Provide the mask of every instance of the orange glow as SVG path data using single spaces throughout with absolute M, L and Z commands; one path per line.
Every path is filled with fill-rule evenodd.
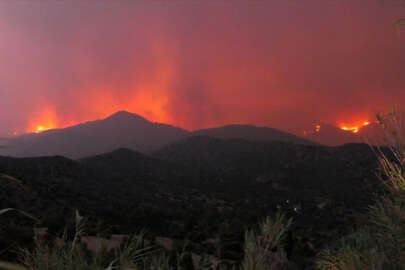
M 38 126 L 35 132 L 36 133 L 37 133 L 41 132 L 45 130 L 45 127 L 41 126 Z
M 104 118 L 118 111 L 125 110 L 142 116 L 153 122 L 167 123 L 193 131 L 200 129 L 232 124 L 250 124 L 269 127 L 299 135 L 330 138 L 337 131 L 336 139 L 353 137 L 369 128 L 361 128 L 368 119 L 373 127 L 373 112 L 382 111 L 396 104 L 402 110 L 405 91 L 400 91 L 405 84 L 405 76 L 395 76 L 403 66 L 401 61 L 394 61 L 402 52 L 401 42 L 394 40 L 382 25 L 392 20 L 398 12 L 397 8 L 371 1 L 369 13 L 358 0 L 336 5 L 324 1 L 308 4 L 297 4 L 302 1 L 238 1 L 231 1 L 163 1 L 105 1 L 101 4 L 37 5 L 33 7 L 2 7 L 3 15 L 0 21 L 1 40 L 0 45 L 0 96 L 7 99 L 6 105 L 0 106 L 0 136 L 11 136 L 16 129 L 18 135 L 65 127 Z M 18 18 L 25 15 L 25 9 L 30 9 L 28 18 Z M 43 14 L 61 14 L 56 17 L 40 16 Z M 375 10 L 380 15 L 370 20 Z
M 70 111 L 56 107 L 59 104 L 53 104 L 52 100 L 42 100 L 38 107 L 34 108 L 31 112 L 26 125 L 25 132 L 34 133 L 40 133 L 49 129 L 64 128 L 88 121 L 92 121 L 105 118 L 119 111 L 124 110 L 134 113 L 146 118 L 150 121 L 177 125 L 182 119 L 174 119 L 173 114 L 169 105 L 173 93 L 169 90 L 176 86 L 177 78 L 177 65 L 175 55 L 175 50 L 170 39 L 162 34 L 159 36 L 151 36 L 149 42 L 151 55 L 149 59 L 153 68 L 147 72 L 136 71 L 129 81 L 122 82 L 111 82 L 100 77 L 97 82 L 91 82 L 80 85 L 74 98 L 74 104 Z M 90 58 L 86 55 L 79 54 L 76 60 L 77 70 L 85 72 L 88 70 L 97 70 L 96 61 Z
M 321 129 L 321 125 L 320 124 L 316 124 L 318 125 L 315 125 L 313 130 L 307 131 L 309 130 L 304 130 L 303 133 L 304 136 L 311 135 L 318 133 L 319 133 Z
M 346 131 L 350 131 L 354 133 L 358 133 L 359 129 L 359 127 L 352 127 L 342 126 L 341 129 Z
M 41 125 L 39 126 L 38 126 L 34 132 L 36 133 L 40 133 L 44 131 L 52 129 L 54 127 L 46 127 Z
M 349 131 L 353 133 L 358 133 L 362 127 L 367 126 L 371 123 L 368 121 L 361 121 L 361 122 L 350 125 L 346 124 L 339 125 L 342 130 Z
M 53 129 L 58 127 L 58 118 L 55 112 L 52 108 L 48 107 L 44 107 L 46 108 L 41 109 L 37 112 L 31 115 L 30 118 L 28 126 L 27 132 L 32 133 L 39 133 L 43 132 L 47 130 Z

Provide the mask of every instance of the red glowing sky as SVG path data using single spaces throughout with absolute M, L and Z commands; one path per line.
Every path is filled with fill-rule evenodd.
M 401 106 L 400 101 L 405 99 L 405 34 L 399 37 L 391 28 L 391 23 L 405 15 L 405 3 L 397 0 L 314 0 L 303 1 L 287 0 L 179 1 L 130 1 L 126 0 L 106 1 L 0 1 L 0 136 L 31 131 L 39 127 L 63 127 L 81 122 L 105 117 L 119 110 L 127 110 L 141 115 L 151 120 L 173 124 L 190 130 L 232 123 L 248 123 L 297 132 L 317 121 L 349 125 L 371 120 L 374 113 L 392 106 Z

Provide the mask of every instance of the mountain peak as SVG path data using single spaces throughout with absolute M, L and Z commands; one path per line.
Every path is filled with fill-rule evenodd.
M 2 151 L 5 155 L 25 157 L 30 156 L 43 156 L 60 155 L 75 159 L 91 156 L 113 151 L 115 149 L 123 147 L 138 151 L 142 153 L 148 153 L 154 151 L 175 141 L 180 140 L 189 135 L 188 131 L 169 125 L 158 125 L 149 121 L 141 116 L 125 111 L 119 111 L 104 119 L 89 122 L 63 129 L 50 133 L 28 134 L 23 137 L 17 137 L 7 142 L 7 151 Z
M 124 110 L 122 110 L 113 114 L 106 118 L 106 120 L 109 119 L 136 119 L 141 120 L 146 122 L 150 122 L 147 119 L 137 114 L 132 113 Z

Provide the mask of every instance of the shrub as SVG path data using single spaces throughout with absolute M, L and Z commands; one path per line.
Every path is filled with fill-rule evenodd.
M 368 217 L 369 222 L 368 226 L 344 238 L 333 248 L 326 249 L 320 253 L 317 263 L 318 269 L 327 270 L 388 269 L 402 269 L 405 264 L 405 180 L 404 176 L 405 168 L 405 141 L 402 132 L 402 122 L 397 112 L 393 111 L 387 114 L 377 116 L 379 122 L 383 129 L 384 133 L 385 143 L 389 149 L 388 153 L 381 148 L 377 148 L 377 153 L 379 160 L 380 167 L 379 174 L 386 187 L 386 193 L 383 197 L 379 198 L 375 204 L 369 207 Z
M 124 270 L 147 269 L 165 269 L 166 260 L 162 257 L 156 258 L 158 250 L 154 246 L 145 246 L 144 232 L 135 235 L 120 249 L 113 252 L 109 252 L 106 247 L 101 246 L 95 253 L 89 253 L 80 245 L 80 238 L 84 235 L 85 219 L 76 211 L 75 233 L 72 239 L 68 239 L 67 233 L 61 238 L 51 244 L 41 239 L 36 239 L 36 245 L 34 249 L 22 249 L 20 252 L 20 260 L 21 266 L 13 265 L 3 266 L 4 269 L 47 270 L 104 270 L 120 269 Z M 156 268 L 160 263 L 163 268 Z
M 278 213 L 274 219 L 267 217 L 264 222 L 260 225 L 259 232 L 257 232 L 250 230 L 245 233 L 244 258 L 242 265 L 242 270 L 261 270 L 282 269 L 287 265 L 288 261 L 286 255 L 282 246 L 282 242 L 286 233 L 289 229 L 292 223 L 292 219 L 287 219 L 284 215 Z

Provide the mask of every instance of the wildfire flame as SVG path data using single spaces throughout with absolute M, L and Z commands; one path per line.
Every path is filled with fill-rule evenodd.
M 303 130 L 303 134 L 304 136 L 316 134 L 316 133 L 320 132 L 321 128 L 321 126 L 322 125 L 319 124 L 315 125 L 313 130 Z
M 24 132 L 33 133 L 40 133 L 50 129 L 69 127 L 83 122 L 106 118 L 107 117 L 118 111 L 124 110 L 141 115 L 151 121 L 170 124 L 179 124 L 177 119 L 173 119 L 171 114 L 173 109 L 169 106 L 169 102 L 171 95 L 171 90 L 175 85 L 176 81 L 176 59 L 173 55 L 173 51 L 170 39 L 166 40 L 166 35 L 162 39 L 155 37 L 151 38 L 151 50 L 152 56 L 150 59 L 154 62 L 152 74 L 144 74 L 141 72 L 134 77 L 133 81 L 129 81 L 125 84 L 119 84 L 107 83 L 103 80 L 86 84 L 75 97 L 75 107 L 68 111 L 56 107 L 51 100 L 43 100 L 30 112 Z M 79 71 L 87 72 L 90 69 L 94 68 L 92 62 L 85 57 L 79 59 L 78 67 Z
M 349 131 L 353 133 L 358 133 L 361 128 L 365 126 L 367 126 L 371 123 L 368 121 L 363 121 L 363 122 L 357 125 L 341 125 L 340 127 L 342 130 Z
M 346 123 L 338 125 L 338 127 L 342 130 L 350 132 L 355 133 L 355 134 L 359 132 L 361 128 L 366 126 L 370 125 L 371 122 L 367 121 L 361 121 L 356 123 L 348 124 Z M 304 136 L 311 135 L 313 135 L 320 132 L 322 126 L 319 124 L 318 124 L 313 127 L 313 130 L 304 130 L 303 133 Z
M 40 133 L 45 131 L 48 130 L 52 129 L 54 127 L 46 127 L 42 125 L 41 125 L 37 126 L 37 127 L 34 132 L 36 133 Z
M 38 112 L 31 115 L 28 127 L 27 132 L 39 133 L 58 127 L 58 118 L 54 110 L 50 107 L 41 108 Z

